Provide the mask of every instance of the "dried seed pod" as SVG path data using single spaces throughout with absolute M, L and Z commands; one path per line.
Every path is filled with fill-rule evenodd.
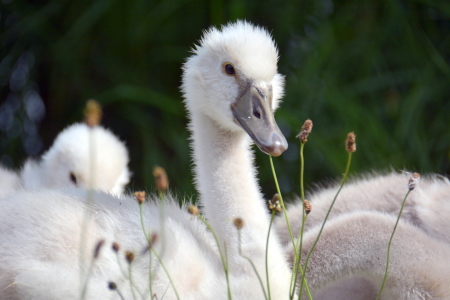
M 118 243 L 117 242 L 113 242 L 112 247 L 113 251 L 117 253 L 120 249 L 120 247 Z
M 108 288 L 111 290 L 116 290 L 117 288 L 117 286 L 115 282 L 108 282 Z
M 101 121 L 102 115 L 102 109 L 100 104 L 95 100 L 92 99 L 87 101 L 85 111 L 84 109 L 85 120 L 86 124 L 90 127 L 93 127 L 99 125 Z
M 153 246 L 157 241 L 159 238 L 158 234 L 154 233 L 151 236 L 151 238 L 148 244 L 142 252 L 142 254 L 144 254 L 148 252 Z
M 275 193 L 271 200 L 268 201 L 270 211 L 275 211 L 273 210 L 280 212 L 282 211 L 282 209 L 279 196 L 278 193 Z
M 199 211 L 198 207 L 194 205 L 190 205 L 187 209 L 190 214 L 192 215 L 196 215 L 200 212 Z
M 346 143 L 346 148 L 347 152 L 352 153 L 356 151 L 356 144 L 355 140 L 356 136 L 354 133 L 355 132 L 350 132 L 348 135 Z
M 130 251 L 126 251 L 125 253 L 125 257 L 127 261 L 127 262 L 131 264 L 135 258 L 135 254 L 134 253 Z
M 100 251 L 105 242 L 105 239 L 104 241 L 103 239 L 98 241 L 94 250 L 94 253 L 93 258 L 96 259 L 98 258 Z
M 310 202 L 311 201 L 305 200 L 304 201 L 304 206 L 306 215 L 308 215 L 312 210 L 312 206 Z
M 135 198 L 139 204 L 141 204 L 145 202 L 146 194 L 146 192 L 144 191 L 139 191 L 134 193 Z
M 408 182 L 408 188 L 409 190 L 413 190 L 416 186 L 418 183 L 420 178 L 420 174 L 418 173 L 413 173 L 410 178 Z
M 169 189 L 169 182 L 167 174 L 164 168 L 157 166 L 156 166 L 153 171 L 153 175 L 155 179 L 155 182 L 156 188 L 159 192 L 163 192 Z
M 239 218 L 235 218 L 233 221 L 234 226 L 239 230 L 242 229 L 245 223 L 244 223 L 243 219 L 238 217 Z
M 307 119 L 304 123 L 301 129 L 301 131 L 296 137 L 300 139 L 301 143 L 303 144 L 307 142 L 307 139 L 312 130 L 313 124 L 313 122 L 309 119 Z

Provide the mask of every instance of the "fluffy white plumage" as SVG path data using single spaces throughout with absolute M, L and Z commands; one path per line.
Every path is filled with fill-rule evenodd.
M 338 197 L 329 217 L 329 220 L 344 214 L 356 211 L 374 211 L 383 212 L 394 216 L 398 214 L 402 202 L 406 193 L 409 175 L 392 172 L 386 174 L 368 175 L 349 181 L 344 187 Z M 436 175 L 421 176 L 420 183 L 409 195 L 402 216 L 402 220 L 407 221 L 421 228 L 431 236 L 450 244 L 450 237 L 448 216 L 450 215 L 450 182 Z M 320 189 L 309 194 L 306 198 L 311 202 L 313 209 L 305 222 L 305 231 L 322 223 L 330 205 L 338 189 L 337 185 L 326 189 Z M 302 221 L 302 206 L 300 202 L 287 208 L 294 236 L 300 230 Z M 290 240 L 284 219 L 278 218 L 275 224 L 283 244 L 287 244 Z
M 124 250 L 134 251 L 137 255 L 133 265 L 134 283 L 141 292 L 148 294 L 148 254 L 140 254 L 146 245 L 140 223 L 138 203 L 130 197 L 125 196 L 118 198 L 103 192 L 93 192 L 92 196 L 96 201 L 92 204 L 86 204 L 89 195 L 87 190 L 74 188 L 66 190 L 21 191 L 0 201 L 0 216 L 3 220 L 0 225 L 0 299 L 79 299 L 81 291 L 80 284 L 80 237 L 83 237 L 85 245 L 85 273 L 90 263 L 96 243 L 101 239 L 105 239 L 105 246 L 101 251 L 89 281 L 87 299 L 119 299 L 117 294 L 107 289 L 108 281 L 114 281 L 126 299 L 132 299 L 128 281 L 122 272 L 117 262 L 115 253 L 111 248 L 111 242 L 118 241 L 121 247 L 120 258 L 123 271 L 127 273 L 127 263 L 124 257 Z M 221 292 L 226 295 L 226 288 L 215 283 L 220 279 L 214 247 L 209 243 L 209 234 L 201 223 L 182 210 L 171 200 L 165 205 L 165 239 L 168 246 L 164 258 L 168 269 L 184 299 L 208 299 L 196 288 L 203 285 L 216 287 L 217 297 Z M 143 204 L 146 226 L 162 236 L 159 219 L 159 208 L 152 204 Z M 160 266 L 155 274 L 154 291 L 160 298 L 169 285 L 169 280 Z M 174 291 L 169 287 L 165 299 L 175 299 Z M 82 232 L 82 227 L 85 217 L 89 220 L 87 230 Z M 160 252 L 161 242 L 154 245 Z
M 262 93 L 272 93 L 271 110 L 275 109 L 283 92 L 283 77 L 277 73 L 277 50 L 268 32 L 243 21 L 225 27 L 220 31 L 214 28 L 206 32 L 194 55 L 184 64 L 183 87 L 185 102 L 191 117 L 189 127 L 192 134 L 192 144 L 195 166 L 195 179 L 200 196 L 200 201 L 204 206 L 204 213 L 216 232 L 221 244 L 226 244 L 230 265 L 230 274 L 236 275 L 241 274 L 247 277 L 247 285 L 251 291 L 247 299 L 260 299 L 264 296 L 258 293 L 258 282 L 249 264 L 238 252 L 238 236 L 232 222 L 233 218 L 241 217 L 245 223 L 241 233 L 243 253 L 252 258 L 261 276 L 265 278 L 265 243 L 269 225 L 269 216 L 266 211 L 264 200 L 256 179 L 256 171 L 253 164 L 253 153 L 249 150 L 252 141 L 237 123 L 236 117 L 230 109 L 249 86 L 254 86 Z M 284 299 L 288 296 L 290 273 L 284 259 L 277 236 L 271 235 L 269 246 L 269 273 L 272 297 L 276 299 Z M 235 70 L 235 76 L 228 76 L 224 70 L 225 63 L 231 63 Z
M 265 263 L 266 237 L 270 221 L 256 178 L 250 139 L 242 128 L 246 130 L 264 152 L 278 155 L 287 148 L 270 118 L 283 93 L 283 77 L 276 72 L 277 50 L 269 34 L 264 30 L 243 21 L 207 31 L 194 52 L 184 65 L 182 90 L 191 120 L 189 127 L 191 132 L 196 184 L 206 216 L 217 234 L 221 246 L 226 244 L 232 299 L 264 299 L 260 283 L 251 266 L 239 253 L 239 245 L 243 254 L 251 258 L 262 278 L 266 277 Z M 146 244 L 141 228 L 138 204 L 129 196 L 116 197 L 108 193 L 71 188 L 54 190 L 20 191 L 0 199 L 0 299 L 78 299 L 88 267 L 96 244 L 101 238 L 107 242 L 94 262 L 85 299 L 120 299 L 119 295 L 108 290 L 107 281 L 114 281 L 126 300 L 133 298 L 127 274 L 123 274 L 109 245 L 115 240 L 121 245 L 120 264 L 126 269 L 123 250 L 135 251 L 138 255 L 133 263 L 133 284 L 148 299 L 149 255 L 140 253 Z M 353 183 L 343 190 L 336 205 L 334 213 L 312 257 L 308 271 L 308 282 L 314 293 L 322 293 L 324 288 L 338 278 L 357 276 L 363 278 L 376 289 L 383 275 L 387 243 L 396 218 L 375 211 L 396 212 L 405 193 L 406 180 L 403 176 L 391 174 Z M 434 239 L 448 240 L 447 233 L 440 230 L 446 222 L 448 205 L 443 208 L 425 200 L 445 199 L 448 195 L 447 182 L 432 180 L 421 184 L 423 194 L 417 187 L 405 212 L 405 218 L 422 227 L 424 231 L 407 222 L 400 222 L 393 245 L 391 271 L 384 296 L 388 299 L 446 299 L 450 298 L 448 258 L 450 253 L 448 243 Z M 145 227 L 162 238 L 153 245 L 158 253 L 166 243 L 163 261 L 182 299 L 227 299 L 227 287 L 224 270 L 212 235 L 200 221 L 178 207 L 169 198 L 163 211 L 151 202 L 143 204 Z M 293 255 L 288 247 L 284 253 L 277 235 L 270 235 L 268 269 L 272 299 L 287 299 L 289 294 L 290 274 L 285 254 Z M 314 203 L 304 241 L 304 251 L 309 250 L 318 231 L 317 225 L 336 191 L 327 189 L 308 198 Z M 152 256 L 153 292 L 158 298 L 177 299 L 164 270 Z M 232 220 L 238 217 L 244 220 L 241 245 Z M 86 184 L 88 176 L 68 167 L 60 172 L 63 179 L 72 171 Z M 60 154 L 49 151 L 42 159 L 59 159 Z M 300 224 L 295 207 L 290 210 L 291 219 Z M 283 225 L 280 220 L 276 227 L 287 243 Z M 258 135 L 269 130 L 268 141 Z M 229 64 L 234 68 L 230 74 L 225 67 Z M 82 225 L 87 218 L 87 230 L 83 231 Z M 72 152 L 64 147 L 63 156 Z M 262 126 L 261 120 L 266 120 L 269 126 Z M 347 213 L 361 210 L 373 211 Z M 84 260 L 79 257 L 84 252 Z
M 238 22 L 224 27 L 220 30 L 214 27 L 206 31 L 198 46 L 193 50 L 195 55 L 191 56 L 183 66 L 184 74 L 184 80 L 182 88 L 186 99 L 185 103 L 190 114 L 199 113 L 212 119 L 220 128 L 234 132 L 242 132 L 242 128 L 235 123 L 230 106 L 238 98 L 240 90 L 236 83 L 236 78 L 223 73 L 223 64 L 229 62 L 233 64 L 236 70 L 240 71 L 239 75 L 242 83 L 247 79 L 267 84 L 272 82 L 273 90 L 273 110 L 277 107 L 283 94 L 284 77 L 277 72 L 278 51 L 269 33 L 264 29 L 245 22 Z
M 312 286 L 316 291 L 314 299 L 325 300 L 340 300 L 349 299 L 354 300 L 375 299 L 379 289 L 380 271 L 384 266 L 388 239 L 395 223 L 388 219 L 397 217 L 402 202 L 407 191 L 408 175 L 391 172 L 386 174 L 368 175 L 352 180 L 345 185 L 338 197 L 329 218 L 323 239 L 329 243 L 320 242 L 316 251 L 320 253 L 333 249 L 335 257 L 327 256 L 319 258 L 319 254 L 315 255 L 314 271 L 309 274 L 307 278 L 320 283 L 316 287 Z M 450 244 L 448 215 L 450 214 L 450 182 L 433 174 L 432 176 L 422 176 L 419 184 L 409 195 L 401 219 L 401 224 L 408 223 L 412 225 L 402 225 L 411 234 L 397 234 L 394 240 L 402 246 L 396 246 L 392 251 L 396 261 L 390 269 L 401 269 L 417 279 L 421 274 L 418 268 L 409 268 L 405 261 L 411 258 L 400 247 L 407 247 L 411 252 L 420 251 L 423 247 L 418 245 L 417 241 L 434 240 Z M 312 211 L 308 216 L 305 226 L 306 234 L 305 241 L 315 238 L 313 231 L 317 232 L 338 189 L 336 186 L 325 189 L 321 188 L 309 194 L 307 198 L 312 203 Z M 385 294 L 383 299 L 423 299 L 411 294 L 413 290 L 418 291 L 420 284 L 414 285 L 408 281 L 408 287 L 396 290 L 396 283 L 392 283 L 390 277 L 391 291 Z M 288 208 L 288 214 L 294 235 L 300 230 L 302 221 L 302 204 L 298 203 Z M 284 218 L 276 220 L 276 227 L 282 241 L 291 252 L 290 240 Z M 345 268 L 338 271 L 329 268 L 337 256 L 344 261 L 351 260 Z M 341 243 L 346 243 L 345 239 L 339 240 L 344 233 L 355 250 L 348 253 L 343 252 Z M 372 226 L 373 221 L 362 222 L 363 217 L 383 220 L 376 226 Z M 356 254 L 356 250 L 366 254 L 365 262 Z M 399 280 L 408 280 L 407 276 L 401 279 L 401 272 L 394 271 Z M 433 251 L 431 247 L 426 259 L 432 260 Z M 437 277 L 433 276 L 426 284 L 433 285 Z M 427 267 L 432 273 L 437 261 Z M 440 281 L 447 283 L 447 293 L 450 294 L 449 281 Z M 433 290 L 430 286 L 425 293 L 433 294 Z M 363 242 L 361 234 L 369 238 Z M 335 241 L 331 235 L 343 230 L 335 236 Z M 437 256 L 442 247 L 437 247 Z M 374 246 L 365 247 L 364 243 Z M 333 222 L 336 217 L 340 221 Z M 387 215 L 376 214 L 381 212 Z M 370 268 L 378 268 L 376 271 Z M 319 285 L 321 290 L 317 291 Z
M 316 248 L 311 257 L 307 273 L 308 284 L 313 292 L 314 299 L 374 299 L 378 292 L 384 275 L 388 242 L 396 221 L 396 217 L 378 212 L 354 212 L 339 216 L 327 223 Z M 426 299 L 450 299 L 450 247 L 447 243 L 434 239 L 417 227 L 407 222 L 400 222 L 396 231 L 391 248 L 390 267 L 387 281 L 381 299 L 417 300 Z M 320 229 L 317 225 L 304 235 L 304 258 L 312 245 Z M 362 291 L 360 286 L 355 288 L 362 294 L 355 294 L 344 286 L 355 283 L 346 278 L 356 277 L 367 291 Z M 337 281 L 330 293 L 326 286 Z M 343 287 L 338 287 L 339 282 L 345 284 Z M 338 292 L 344 293 L 339 296 Z M 292 258 L 292 247 L 290 253 Z
M 22 184 L 22 182 L 20 176 L 15 172 L 4 167 L 0 165 L 0 196 L 7 194 L 21 188 Z
M 125 185 L 129 182 L 130 172 L 127 166 L 129 160 L 127 148 L 112 132 L 100 126 L 90 127 L 83 123 L 77 123 L 66 128 L 58 135 L 50 149 L 45 153 L 39 161 L 31 159 L 26 161 L 20 173 L 20 180 L 13 183 L 8 190 L 13 191 L 21 187 L 27 189 L 54 188 L 67 188 L 75 185 L 84 188 L 92 187 L 92 188 L 110 192 L 118 195 L 123 193 Z
M 222 247 L 226 244 L 231 290 L 234 299 L 261 299 L 265 296 L 251 265 L 238 254 L 237 230 L 233 225 L 233 218 L 240 217 L 246 222 L 242 232 L 242 253 L 251 257 L 261 277 L 265 279 L 265 241 L 270 220 L 256 181 L 250 140 L 243 130 L 235 124 L 236 115 L 249 106 L 255 118 L 247 128 L 255 136 L 261 134 L 259 121 L 273 118 L 272 111 L 282 93 L 282 77 L 276 73 L 277 51 L 271 38 L 265 30 L 244 22 L 236 22 L 219 29 L 212 29 L 206 32 L 194 55 L 184 64 L 183 85 L 186 105 L 190 114 L 197 187 L 206 215 L 216 232 Z M 0 217 L 6 221 L 0 223 L 0 298 L 25 299 L 32 295 L 34 299 L 76 299 L 80 295 L 79 264 L 80 235 L 85 238 L 87 253 L 92 253 L 96 242 L 101 238 L 109 242 L 118 241 L 124 249 L 139 251 L 146 245 L 139 223 L 138 205 L 126 196 L 119 198 L 100 192 L 93 192 L 94 204 L 85 204 L 86 192 L 81 189 L 54 191 L 19 192 L 10 197 L 0 199 Z M 213 238 L 203 225 L 170 202 L 164 210 L 165 234 L 161 233 L 159 209 L 151 204 L 143 204 L 146 227 L 166 238 L 167 250 L 164 255 L 164 262 L 182 299 L 227 299 L 227 287 L 224 270 Z M 95 264 L 87 293 L 87 299 L 119 298 L 118 294 L 107 290 L 107 281 L 114 280 L 126 299 L 132 298 L 129 283 L 121 273 L 111 249 L 103 249 L 99 259 Z M 288 299 L 290 272 L 276 235 L 271 235 L 269 246 L 269 272 L 272 299 Z M 133 264 L 134 284 L 148 297 L 148 255 L 138 255 L 137 261 Z M 160 266 L 154 274 L 153 292 L 158 298 L 175 299 L 175 294 Z M 266 122 L 273 127 L 268 142 L 260 139 L 257 145 L 265 151 L 279 155 L 287 147 L 271 121 Z M 80 227 L 87 210 L 90 214 L 89 230 L 83 234 Z M 232 76 L 225 75 L 223 66 L 225 62 L 233 63 L 236 73 Z M 161 241 L 154 246 L 160 251 Z M 152 267 L 157 265 L 153 255 Z M 238 101 L 239 108 L 232 107 Z M 61 176 L 68 174 L 66 169 Z M 48 153 L 48 157 L 56 154 Z

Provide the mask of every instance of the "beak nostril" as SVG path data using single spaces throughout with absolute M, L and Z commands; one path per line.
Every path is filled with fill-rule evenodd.
M 252 104 L 251 102 L 252 112 L 253 116 L 257 118 L 257 119 L 261 119 L 263 116 L 263 108 L 260 106 L 262 105 L 261 100 L 257 97 L 252 97 Z
M 253 114 L 257 119 L 261 119 L 261 108 L 259 107 L 255 109 L 253 109 Z

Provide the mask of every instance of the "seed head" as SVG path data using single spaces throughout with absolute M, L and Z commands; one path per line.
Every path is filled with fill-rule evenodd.
M 409 190 L 413 190 L 416 186 L 418 183 L 420 178 L 420 174 L 418 173 L 413 173 L 410 178 L 408 184 L 408 188 Z
M 112 281 L 108 282 L 108 288 L 111 290 L 116 290 L 117 288 L 117 286 L 115 282 L 110 282 Z
M 96 259 L 98 258 L 100 251 L 105 242 L 105 240 L 101 239 L 103 240 L 99 240 L 96 245 L 94 252 L 93 258 Z
M 146 192 L 144 191 L 139 191 L 134 193 L 135 198 L 139 204 L 141 204 L 145 202 L 146 194 Z
M 167 174 L 164 168 L 157 166 L 156 166 L 153 171 L 153 175 L 155 179 L 155 182 L 156 188 L 159 192 L 163 192 L 167 190 L 169 187 L 169 182 Z
M 133 261 L 135 257 L 135 254 L 134 253 L 130 251 L 126 251 L 125 253 L 125 257 L 127 261 L 127 262 L 131 264 Z
M 117 242 L 113 242 L 112 247 L 113 251 L 117 253 L 120 249 L 120 247 L 118 243 Z
M 304 201 L 304 206 L 306 215 L 308 215 L 312 210 L 312 206 L 310 202 L 311 201 L 305 200 Z
M 307 142 L 307 139 L 312 130 L 313 124 L 313 122 L 309 119 L 307 119 L 304 123 L 301 129 L 301 131 L 296 137 L 300 139 L 301 143 L 303 144 Z
M 145 248 L 142 253 L 143 254 L 147 253 L 153 246 L 157 241 L 159 238 L 158 234 L 154 233 L 151 236 L 151 238 L 148 244 Z
M 352 153 L 356 151 L 356 144 L 355 140 L 356 136 L 354 133 L 355 132 L 350 132 L 348 135 L 346 143 L 346 148 L 347 152 Z
M 195 216 L 196 215 L 199 213 L 199 208 L 198 210 L 197 206 L 193 205 L 191 205 L 188 207 L 188 211 L 190 214 Z
M 86 123 L 89 127 L 93 127 L 99 125 L 102 117 L 102 109 L 100 104 L 95 100 L 92 99 L 87 101 L 85 111 L 84 109 L 85 121 Z
M 282 210 L 282 208 L 280 203 L 280 199 L 278 193 L 275 193 L 272 199 L 270 200 L 268 200 L 269 208 L 272 211 L 276 211 L 281 212 Z
M 245 224 L 242 218 L 238 217 L 239 218 L 235 218 L 233 221 L 234 226 L 239 230 L 243 228 L 244 224 Z

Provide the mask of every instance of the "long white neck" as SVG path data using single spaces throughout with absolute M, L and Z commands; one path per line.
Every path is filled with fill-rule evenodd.
M 241 244 L 242 254 L 253 259 L 261 276 L 265 277 L 264 262 L 267 236 L 270 222 L 270 218 L 256 179 L 256 172 L 253 162 L 253 154 L 250 149 L 251 141 L 244 131 L 232 132 L 222 129 L 210 118 L 199 113 L 192 116 L 191 128 L 193 135 L 193 148 L 194 152 L 196 180 L 201 202 L 204 206 L 204 213 L 217 235 L 222 249 L 226 246 L 230 268 L 230 272 L 254 274 L 250 266 L 238 252 L 238 232 L 233 224 L 233 220 L 238 217 L 244 221 L 244 226 L 241 230 Z M 277 236 L 272 233 L 270 238 L 269 249 L 269 274 L 273 279 L 270 286 L 279 284 L 274 280 L 282 281 L 282 288 L 278 288 L 280 297 L 288 297 L 289 273 Z M 276 280 L 276 276 L 282 277 Z
M 250 149 L 251 141 L 244 132 L 229 132 L 218 127 L 209 117 L 199 114 L 192 120 L 194 158 L 196 163 L 195 170 L 197 187 L 200 194 L 200 200 L 204 207 L 204 214 L 214 229 L 222 245 L 226 243 L 228 251 L 234 251 L 238 243 L 237 231 L 233 224 L 233 220 L 238 217 L 242 218 L 245 223 L 243 233 L 252 230 L 255 235 L 247 237 L 255 240 L 255 244 L 265 243 L 269 224 L 269 216 L 264 207 L 264 202 L 255 178 L 256 172 L 253 163 L 253 155 Z

